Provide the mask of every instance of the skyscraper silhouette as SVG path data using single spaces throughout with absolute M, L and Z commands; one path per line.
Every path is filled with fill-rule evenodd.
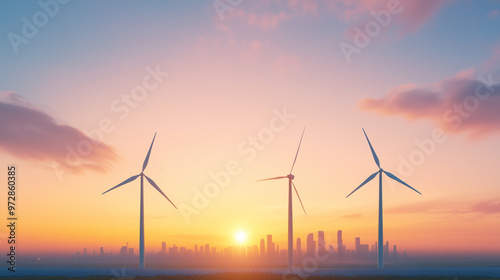
M 316 244 L 314 240 L 313 239 L 313 233 L 309 233 L 307 237 L 307 256 L 314 256 L 316 249 Z
M 338 230 L 337 237 L 337 244 L 338 256 L 338 260 L 343 260 L 345 256 L 345 246 L 343 245 L 342 234 L 342 230 Z
M 264 259 L 264 257 L 266 254 L 265 247 L 265 243 L 264 239 L 261 239 L 260 244 L 260 255 L 261 259 Z
M 210 257 L 211 253 L 210 255 L 210 245 L 208 244 L 205 245 L 205 251 L 204 249 L 205 253 L 205 257 Z
M 324 231 L 318 231 L 318 252 L 319 256 L 324 256 L 326 252 L 325 242 L 324 235 Z
M 356 237 L 355 240 L 355 246 L 356 254 L 359 254 L 360 252 L 360 237 Z
M 275 254 L 275 249 L 274 244 L 272 240 L 272 235 L 267 235 L 267 254 L 269 259 L 273 258 Z
M 297 238 L 296 245 L 296 260 L 298 264 L 302 259 L 302 253 L 301 242 L 301 238 Z

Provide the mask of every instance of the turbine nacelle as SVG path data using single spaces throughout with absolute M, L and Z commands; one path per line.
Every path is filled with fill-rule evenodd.
M 294 178 L 294 175 L 290 174 L 289 175 L 285 176 L 291 180 L 295 179 Z

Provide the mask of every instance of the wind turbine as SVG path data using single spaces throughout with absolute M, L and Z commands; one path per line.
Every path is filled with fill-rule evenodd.
M 144 197 L 143 193 L 144 188 L 143 183 L 145 177 L 150 184 L 159 192 L 177 209 L 177 208 L 168 197 L 167 197 L 153 180 L 144 174 L 144 171 L 148 164 L 149 159 L 154 141 L 156 136 L 156 132 L 146 157 L 144 161 L 141 173 L 133 176 L 127 179 L 121 183 L 101 194 L 102 195 L 110 191 L 128 183 L 132 182 L 140 176 L 141 177 L 140 200 L 140 251 L 139 256 L 140 254 L 140 260 L 139 264 L 140 268 L 144 268 Z
M 378 268 L 383 268 L 383 221 L 382 198 L 382 173 L 384 173 L 389 177 L 394 180 L 402 184 L 420 194 L 420 192 L 413 188 L 409 185 L 390 172 L 386 171 L 381 168 L 379 160 L 363 128 L 364 134 L 367 140 L 371 150 L 375 162 L 379 168 L 379 170 L 371 175 L 353 191 L 349 194 L 346 198 L 353 194 L 356 191 L 369 182 L 379 174 L 379 208 L 378 231 L 378 255 L 377 260 Z
M 297 190 L 293 182 L 294 176 L 292 173 L 298 154 L 304 133 L 305 129 L 304 127 L 295 158 L 290 171 L 288 175 L 286 176 L 275 177 L 266 179 L 258 180 L 259 181 L 273 180 L 282 179 L 288 178 L 289 183 L 288 202 L 288 268 L 292 270 L 293 262 L 293 223 L 292 200 L 292 185 L 298 197 L 303 209 L 306 215 L 306 212 L 299 195 Z

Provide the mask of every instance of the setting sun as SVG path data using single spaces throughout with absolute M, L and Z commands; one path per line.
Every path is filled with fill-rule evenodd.
M 247 237 L 248 237 L 246 232 L 241 230 L 240 230 L 236 232 L 234 237 L 236 242 L 239 244 L 243 244 L 247 241 Z

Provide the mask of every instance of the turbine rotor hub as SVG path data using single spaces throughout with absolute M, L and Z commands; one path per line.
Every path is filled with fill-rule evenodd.
M 295 179 L 294 178 L 294 175 L 290 174 L 286 176 L 291 180 Z

